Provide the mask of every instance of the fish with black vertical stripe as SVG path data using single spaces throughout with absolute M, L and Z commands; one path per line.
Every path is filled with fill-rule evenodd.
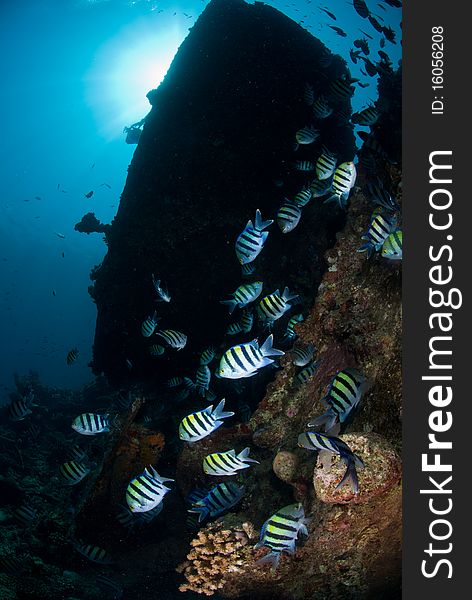
M 172 490 L 163 484 L 174 480 L 159 475 L 152 465 L 145 468 L 143 473 L 132 479 L 128 485 L 126 491 L 126 498 L 127 504 L 131 512 L 136 513 L 141 513 L 150 511 L 157 507 L 162 501 L 166 493 Z
M 234 412 L 224 410 L 225 399 L 222 399 L 214 410 L 212 404 L 205 409 L 191 414 L 182 419 L 179 426 L 179 438 L 184 441 L 193 442 L 200 440 L 209 435 L 223 424 L 223 419 L 233 416 Z
M 236 505 L 242 498 L 245 490 L 244 486 L 239 486 L 235 483 L 230 481 L 219 484 L 212 488 L 207 495 L 192 505 L 188 512 L 199 514 L 199 522 L 208 517 L 216 517 Z
M 262 250 L 269 234 L 265 229 L 273 223 L 273 220 L 269 220 L 263 221 L 260 210 L 257 208 L 254 225 L 250 219 L 243 231 L 238 237 L 235 244 L 236 255 L 241 265 L 242 264 L 252 263 Z
M 95 435 L 101 433 L 108 432 L 110 429 L 109 418 L 109 414 L 102 415 L 91 413 L 83 413 L 75 418 L 72 424 L 72 428 L 78 433 L 84 435 Z
M 270 357 L 284 355 L 283 351 L 273 348 L 273 335 L 269 335 L 262 346 L 259 347 L 257 340 L 234 346 L 225 352 L 221 359 L 216 375 L 221 378 L 236 379 L 251 377 L 257 373 L 260 369 L 274 362 Z
M 210 454 L 204 457 L 203 462 L 203 470 L 207 475 L 218 476 L 229 476 L 236 475 L 238 470 L 249 468 L 251 463 L 259 463 L 256 460 L 249 458 L 250 447 L 246 447 L 237 456 L 234 449 L 224 452 Z

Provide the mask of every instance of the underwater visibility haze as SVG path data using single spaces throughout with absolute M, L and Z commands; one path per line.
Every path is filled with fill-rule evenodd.
M 0 227 L 2 360 L 0 374 L 0 599 L 184 598 L 300 599 L 400 597 L 401 575 L 401 327 L 402 200 L 401 113 L 401 0 L 310 0 L 255 2 L 240 0 L 44 0 L 4 1 L 0 7 L 3 137 L 0 167 L 2 191 Z

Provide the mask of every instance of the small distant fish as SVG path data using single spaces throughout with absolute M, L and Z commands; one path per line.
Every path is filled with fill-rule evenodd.
M 402 230 L 397 230 L 389 235 L 384 242 L 382 248 L 381 253 L 382 257 L 387 258 L 391 260 L 402 260 Z
M 330 106 L 326 98 L 321 94 L 313 104 L 313 114 L 315 118 L 322 119 L 329 117 L 332 114 L 333 110 Z
M 154 311 L 153 315 L 146 318 L 143 322 L 141 328 L 141 332 L 144 337 L 150 337 L 154 332 L 160 319 L 157 316 L 157 311 Z
M 195 513 L 199 514 L 199 522 L 208 516 L 215 517 L 235 506 L 241 499 L 245 490 L 244 486 L 239 486 L 235 483 L 230 481 L 226 483 L 221 483 L 212 488 L 208 494 L 203 498 L 195 503 L 189 511 Z
M 366 88 L 369 87 L 370 84 L 369 83 L 359 82 L 358 81 L 358 85 L 362 88 Z
M 200 364 L 203 365 L 209 365 L 214 358 L 215 358 L 216 352 L 214 348 L 210 346 L 210 347 L 203 351 L 200 355 Z
M 180 377 L 173 377 L 169 379 L 166 384 L 169 388 L 177 387 L 183 384 L 183 379 Z
M 371 126 L 375 124 L 379 118 L 380 114 L 377 108 L 371 105 L 359 112 L 353 114 L 351 118 L 352 123 L 364 126 Z
M 334 20 L 337 20 L 336 16 L 331 12 L 325 8 L 321 7 L 319 7 L 320 10 L 324 12 L 331 18 Z
M 314 91 L 313 86 L 307 83 L 305 83 L 304 87 L 303 98 L 305 103 L 310 106 L 313 104 L 314 98 Z
M 64 239 L 65 239 L 65 235 L 61 233 L 57 232 L 56 233 L 56 234 L 59 238 Z
M 179 426 L 179 438 L 184 441 L 193 442 L 200 440 L 209 435 L 223 424 L 223 419 L 233 416 L 234 412 L 228 411 L 224 411 L 224 407 L 225 399 L 222 399 L 214 410 L 212 404 L 202 411 L 195 412 L 183 418 Z
M 102 574 L 97 574 L 95 580 L 101 591 L 105 593 L 106 597 L 112 600 L 120 600 L 123 596 L 124 590 L 115 580 L 108 577 Z
M 401 8 L 402 7 L 402 3 L 401 0 L 384 0 L 389 6 L 397 8 Z
M 281 229 L 282 233 L 287 233 L 293 231 L 298 224 L 301 218 L 301 209 L 297 204 L 287 203 L 280 207 L 277 214 L 277 223 Z
M 376 31 L 380 33 L 384 33 L 383 28 L 383 26 L 376 20 L 374 16 L 370 14 L 369 13 L 368 18 L 369 21 Z
M 308 188 L 304 188 L 299 192 L 297 193 L 293 199 L 293 204 L 294 204 L 300 208 L 301 208 L 307 205 L 310 200 L 311 200 L 312 196 L 311 190 Z
M 95 435 L 100 433 L 109 432 L 110 428 L 109 421 L 109 415 L 107 414 L 102 415 L 93 413 L 83 413 L 75 418 L 72 424 L 72 428 L 78 433 L 84 435 Z
M 347 368 L 338 372 L 333 379 L 326 395 L 321 402 L 325 405 L 329 407 L 327 412 L 313 420 L 309 422 L 308 426 L 318 428 L 325 425 L 325 432 L 331 431 L 336 423 L 344 423 L 352 412 L 358 405 L 366 388 L 366 377 L 356 369 L 351 368 Z
M 330 190 L 332 185 L 332 177 L 322 180 L 314 179 L 310 186 L 310 190 L 314 198 L 318 198 L 323 196 L 327 194 Z
M 255 264 L 253 263 L 246 263 L 241 265 L 241 272 L 243 277 L 249 277 L 255 272 L 256 268 Z
M 370 50 L 368 42 L 365 38 L 360 38 L 353 41 L 355 47 L 360 48 L 360 49 L 367 57 L 370 53 Z M 359 53 L 357 57 L 362 59 L 362 58 Z
M 290 353 L 292 357 L 292 364 L 302 367 L 306 366 L 312 359 L 316 350 L 314 344 L 309 344 L 304 347 L 299 346 L 295 346 Z
M 254 318 L 253 313 L 249 309 L 245 311 L 244 312 L 240 320 L 241 331 L 245 333 L 249 333 L 251 330 L 253 326 Z
M 56 296 L 56 294 L 55 290 L 52 290 L 52 294 L 55 298 Z
M 359 28 L 359 31 L 366 37 L 371 40 L 375 39 L 369 34 L 365 32 Z
M 367 258 L 369 258 L 374 250 L 379 251 L 386 239 L 395 227 L 396 226 L 396 222 L 394 218 L 388 218 L 381 214 L 376 214 L 372 216 L 370 225 L 368 230 L 362 237 L 362 239 L 367 241 L 362 247 L 358 249 L 358 252 L 367 252 Z
M 217 374 L 219 378 L 237 379 L 250 377 L 256 374 L 258 370 L 274 362 L 273 360 L 267 357 L 284 355 L 283 351 L 273 348 L 273 335 L 270 335 L 260 348 L 256 339 L 248 343 L 234 346 L 225 352 L 221 359 Z
M 316 175 L 319 180 L 325 180 L 331 177 L 335 171 L 336 167 L 337 160 L 335 155 L 330 152 L 326 148 L 318 159 L 316 163 Z
M 319 366 L 320 362 L 319 360 L 311 363 L 303 369 L 297 374 L 296 379 L 297 384 L 302 385 L 306 383 L 313 375 Z
M 166 478 L 159 475 L 152 465 L 145 468 L 143 473 L 132 479 L 128 485 L 126 491 L 126 498 L 127 504 L 132 513 L 137 513 L 146 512 L 156 508 L 163 499 L 166 493 L 172 490 L 163 484 L 175 480 Z
M 206 391 L 209 389 L 209 385 L 211 377 L 211 371 L 207 365 L 200 365 L 197 370 L 196 375 L 196 388 L 200 395 L 204 396 Z
M 287 505 L 272 515 L 263 525 L 261 530 L 259 542 L 255 546 L 255 548 L 268 547 L 271 551 L 256 562 L 257 565 L 270 564 L 272 568 L 272 572 L 275 572 L 279 563 L 281 554 L 285 552 L 293 555 L 295 552 L 297 539 L 300 534 L 308 536 L 307 526 L 310 520 L 306 519 L 302 503 Z
M 237 456 L 234 449 L 226 452 L 214 453 L 205 456 L 203 460 L 203 470 L 207 475 L 218 476 L 229 476 L 236 475 L 238 470 L 249 468 L 251 463 L 255 463 L 260 464 L 256 460 L 249 458 L 250 447 L 243 449 Z
M 347 37 L 347 33 L 341 28 L 336 26 L 330 25 L 327 26 L 329 27 L 335 31 L 339 36 L 343 37 Z
M 333 178 L 332 191 L 332 196 L 326 201 L 337 200 L 341 208 L 345 208 L 350 191 L 354 186 L 356 179 L 356 168 L 353 162 L 345 162 L 338 166 L 335 171 Z
M 257 208 L 254 226 L 250 220 L 243 231 L 238 237 L 235 244 L 236 255 L 241 264 L 245 264 L 254 261 L 261 251 L 268 237 L 269 233 L 263 230 L 272 224 L 273 220 L 262 221 L 261 211 Z
M 67 485 L 72 486 L 77 484 L 89 474 L 91 469 L 84 464 L 75 460 L 71 460 L 62 464 L 59 468 L 60 475 L 61 475 Z
M 33 508 L 27 504 L 24 504 L 16 509 L 13 513 L 14 519 L 19 523 L 24 526 L 28 526 L 32 524 L 36 520 L 37 516 L 37 511 Z
M 382 29 L 384 35 L 386 40 L 394 44 L 396 44 L 396 36 L 394 30 L 389 26 L 384 26 Z
M 219 302 L 229 307 L 229 314 L 232 314 L 236 307 L 242 308 L 255 300 L 262 293 L 263 283 L 260 281 L 244 284 L 238 287 L 232 295 L 234 297 L 230 300 L 225 300 Z
M 350 49 L 350 52 L 349 52 L 351 60 L 354 64 L 357 64 L 360 54 L 360 51 L 355 51 L 352 49 Z
M 34 396 L 31 391 L 28 396 L 24 396 L 16 400 L 13 400 L 8 406 L 8 412 L 10 420 L 15 422 L 23 420 L 30 414 L 32 414 L 31 408 L 33 405 Z
M 291 294 L 288 287 L 285 287 L 281 295 L 278 289 L 273 293 L 263 298 L 258 305 L 258 315 L 260 320 L 264 322 L 267 326 L 271 327 L 274 321 L 282 317 L 291 307 L 290 302 L 298 298 L 298 294 Z
M 127 358 L 126 358 L 125 362 L 128 369 L 130 372 L 133 368 L 133 364 L 131 360 Z
M 72 460 L 73 459 L 79 462 L 82 462 L 87 459 L 87 454 L 85 450 L 76 444 L 75 444 L 69 449 L 68 453 Z
M 73 541 L 73 545 L 75 550 L 91 561 L 100 564 L 111 564 L 114 562 L 110 554 L 105 550 L 97 546 L 82 543 L 77 541 Z
M 354 93 L 353 80 L 345 77 L 341 77 L 331 82 L 330 87 L 330 95 L 338 100 L 343 100 L 351 97 Z
M 160 356 L 165 353 L 165 349 L 163 346 L 157 344 L 151 345 L 148 350 L 152 357 L 153 356 Z
M 84 194 L 84 196 L 88 199 L 92 197 L 94 193 L 93 189 L 92 191 L 89 192 Z
M 298 144 L 307 145 L 313 143 L 319 136 L 319 131 L 312 126 L 308 126 L 298 130 L 295 136 Z
M 168 329 L 166 330 L 157 331 L 156 335 L 162 337 L 170 347 L 178 351 L 184 348 L 187 342 L 187 336 L 180 332 L 173 330 Z
M 379 42 L 380 48 L 384 48 L 385 46 L 385 37 L 382 37 Z
M 283 340 L 286 341 L 292 341 L 296 339 L 297 335 L 294 329 L 296 325 L 304 320 L 303 314 L 296 314 L 291 317 L 288 322 L 285 334 Z
M 353 0 L 353 4 L 354 8 L 359 15 L 363 18 L 368 18 L 368 17 L 370 13 L 368 8 L 364 0 Z
M 230 323 L 228 326 L 226 330 L 226 334 L 229 335 L 236 335 L 242 331 L 242 326 L 239 320 L 238 322 Z
M 294 168 L 299 171 L 313 171 L 315 167 L 314 163 L 312 161 L 304 160 L 294 161 Z
M 316 432 L 307 432 L 299 435 L 298 440 L 298 446 L 310 450 L 314 450 L 321 453 L 326 451 L 340 456 L 341 460 L 348 466 L 345 474 L 340 482 L 336 487 L 337 490 L 349 482 L 354 493 L 358 493 L 358 480 L 356 467 L 363 468 L 365 463 L 355 454 L 352 451 L 346 443 L 339 438 Z
M 377 75 L 378 71 L 377 67 L 371 61 L 365 57 L 360 57 L 360 59 L 362 59 L 364 63 L 365 69 L 367 73 L 370 77 L 375 77 L 373 76 Z
M 100 187 L 108 187 L 106 188 L 111 189 L 111 186 L 107 183 L 104 183 L 100 184 Z
M 66 360 L 67 365 L 70 365 L 75 362 L 79 354 L 79 350 L 77 348 L 73 348 L 67 353 Z
M 154 275 L 153 273 L 152 275 L 152 282 L 155 290 L 158 297 L 158 301 L 170 302 L 171 301 L 171 297 L 169 295 L 167 290 L 165 290 L 160 286 L 161 280 L 155 280 Z

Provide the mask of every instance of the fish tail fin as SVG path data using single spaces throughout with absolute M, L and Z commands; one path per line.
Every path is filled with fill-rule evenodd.
M 273 334 L 272 334 L 267 337 L 267 338 L 264 343 L 260 348 L 261 353 L 264 357 L 271 356 L 281 356 L 285 354 L 283 351 L 273 348 Z
M 241 451 L 237 457 L 238 459 L 242 461 L 255 463 L 259 464 L 259 461 L 249 458 L 250 449 L 251 448 L 247 447 Z
M 261 213 L 259 209 L 256 210 L 256 215 L 255 220 L 254 229 L 261 231 L 266 228 L 274 222 L 273 220 L 268 220 L 264 221 L 263 222 Z
M 224 411 L 223 408 L 224 410 L 225 399 L 223 398 L 217 406 L 212 412 L 212 417 L 216 420 L 218 420 L 233 416 L 235 413 L 231 411 Z
M 260 559 L 254 564 L 258 565 L 262 565 L 267 564 L 271 565 L 271 572 L 275 572 L 278 566 L 280 558 L 280 553 L 278 552 L 273 552 L 271 551 Z
M 349 483 L 353 492 L 353 493 L 357 494 L 359 490 L 358 482 L 358 478 L 356 469 L 355 458 L 349 460 L 345 474 L 340 482 L 336 487 L 337 490 L 346 484 Z
M 334 425 L 336 420 L 336 416 L 330 408 L 328 411 L 311 421 L 306 425 L 309 427 L 318 428 L 325 427 L 325 431 L 330 430 Z
M 297 299 L 299 297 L 298 294 L 290 294 L 289 288 L 287 287 L 285 287 L 283 292 L 282 294 L 282 298 L 286 301 Z
M 205 519 L 208 516 L 209 512 L 209 508 L 204 504 L 196 503 L 192 508 L 187 511 L 190 513 L 194 513 L 198 515 L 198 521 L 199 523 Z
M 367 258 L 369 259 L 372 254 L 374 247 L 372 243 L 371 242 L 367 242 L 367 243 L 357 250 L 358 253 L 367 252 Z
M 333 202 L 337 202 L 339 201 L 339 197 L 335 194 L 333 194 L 324 200 L 324 204 L 330 203 Z
M 232 314 L 234 310 L 237 305 L 237 301 L 235 299 L 232 299 L 228 300 L 223 300 L 219 302 L 222 304 L 228 306 L 229 310 L 229 314 Z

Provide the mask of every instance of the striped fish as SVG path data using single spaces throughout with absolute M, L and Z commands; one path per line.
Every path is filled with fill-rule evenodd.
M 31 408 L 33 405 L 34 394 L 31 391 L 28 395 L 12 401 L 8 406 L 8 414 L 11 421 L 17 422 L 25 419 L 28 415 L 33 413 L 32 412 Z
M 24 526 L 28 526 L 32 524 L 35 519 L 36 521 L 37 515 L 37 511 L 29 505 L 25 504 L 17 508 L 16 508 L 13 514 L 14 519 L 19 523 Z
M 289 319 L 286 330 L 283 340 L 286 341 L 293 341 L 296 339 L 297 335 L 294 329 L 296 325 L 304 320 L 303 314 L 296 314 Z
M 71 458 L 71 459 L 75 460 L 79 462 L 82 462 L 87 459 L 87 455 L 85 450 L 76 444 L 72 446 L 72 447 L 68 453 L 68 454 Z
M 187 342 L 187 336 L 180 332 L 173 330 L 168 329 L 166 330 L 159 330 L 156 334 L 164 339 L 168 346 L 178 351 L 184 348 Z
M 241 499 L 244 494 L 245 488 L 230 481 L 227 483 L 221 483 L 212 488 L 208 494 L 203 498 L 192 505 L 194 506 L 188 511 L 199 515 L 199 523 L 208 516 L 215 517 L 221 514 L 237 504 Z
M 304 160 L 294 161 L 294 168 L 299 171 L 307 172 L 312 171 L 315 169 L 315 165 L 312 161 Z
M 261 300 L 258 306 L 258 315 L 260 320 L 267 326 L 271 327 L 274 321 L 282 317 L 291 307 L 290 301 L 297 299 L 298 295 L 294 294 L 290 294 L 289 288 L 286 286 L 281 296 L 278 289 L 272 294 L 265 297 Z
M 210 364 L 215 357 L 216 353 L 215 348 L 211 347 L 210 347 L 206 349 L 201 353 L 199 363 L 200 361 L 200 365 L 206 365 Z
M 387 258 L 391 260 L 402 260 L 402 230 L 397 230 L 389 235 L 384 242 L 382 248 L 381 253 L 382 257 Z
M 299 372 L 296 377 L 296 382 L 301 385 L 307 382 L 313 375 L 317 369 L 320 363 L 320 360 L 311 363 Z
M 313 104 L 314 98 L 314 91 L 313 86 L 307 83 L 305 83 L 304 87 L 303 98 L 304 102 L 308 105 L 310 106 Z
M 154 311 L 153 315 L 146 318 L 143 322 L 141 328 L 142 335 L 145 337 L 150 337 L 154 332 L 156 328 L 158 323 L 157 313 L 158 312 Z
M 242 326 L 240 322 L 241 321 L 237 321 L 228 325 L 226 332 L 227 335 L 236 335 L 242 331 Z
M 77 484 L 85 478 L 90 472 L 90 467 L 80 462 L 72 460 L 62 464 L 59 468 L 60 475 L 61 475 L 66 485 L 72 486 Z
M 344 100 L 351 97 L 355 91 L 352 84 L 355 80 L 345 77 L 341 77 L 331 82 L 329 90 L 330 96 L 338 100 Z
M 195 389 L 196 385 L 192 380 L 192 379 L 188 377 L 184 377 L 182 381 L 182 385 L 187 389 L 191 390 L 192 391 Z
M 67 353 L 66 357 L 66 361 L 67 365 L 70 365 L 75 362 L 79 354 L 79 350 L 77 348 L 73 348 Z
M 149 511 L 157 507 L 162 501 L 166 493 L 171 490 L 163 484 L 166 482 L 170 482 L 175 480 L 160 476 L 151 464 L 145 468 L 143 473 L 132 479 L 128 485 L 126 491 L 126 499 L 129 509 L 134 513 L 141 513 Z
M 281 206 L 277 214 L 277 222 L 282 232 L 283 233 L 287 233 L 292 231 L 298 224 L 300 220 L 301 216 L 301 209 L 295 204 L 288 203 Z
M 299 435 L 298 440 L 298 446 L 310 450 L 318 451 L 320 453 L 328 452 L 339 455 L 341 459 L 347 466 L 346 472 L 339 484 L 335 487 L 338 489 L 349 482 L 354 493 L 358 493 L 358 480 L 356 467 L 363 468 L 365 463 L 355 454 L 352 451 L 346 443 L 339 438 L 316 432 L 307 432 Z
M 262 292 L 263 283 L 260 281 L 244 284 L 238 287 L 232 295 L 233 299 L 220 301 L 220 303 L 229 306 L 229 314 L 232 314 L 236 307 L 242 308 L 255 300 Z
M 345 207 L 350 190 L 353 188 L 356 180 L 356 169 L 353 162 L 345 162 L 337 167 L 334 174 L 332 188 L 332 196 L 324 202 L 328 202 L 333 200 L 337 200 L 341 208 Z
M 225 352 L 221 359 L 217 375 L 219 378 L 237 379 L 250 377 L 256 374 L 258 370 L 274 362 L 273 360 L 267 357 L 284 355 L 283 351 L 273 348 L 273 335 L 269 335 L 264 343 L 260 348 L 256 339 L 248 343 L 234 346 Z
M 242 277 L 247 278 L 251 276 L 255 271 L 256 267 L 254 263 L 247 263 L 241 265 L 241 271 Z
M 166 383 L 167 387 L 172 388 L 177 387 L 183 384 L 183 378 L 177 376 L 169 379 Z
M 298 130 L 295 136 L 296 140 L 298 144 L 307 145 L 313 143 L 319 136 L 319 131 L 312 126 L 308 126 Z
M 336 156 L 331 153 L 325 149 L 321 155 L 318 159 L 316 163 L 316 175 L 319 180 L 325 180 L 330 178 L 333 174 L 336 168 Z
M 272 515 L 263 525 L 261 530 L 259 542 L 255 546 L 255 548 L 268 547 L 271 551 L 255 563 L 258 564 L 271 564 L 273 573 L 277 569 L 281 554 L 285 552 L 291 554 L 295 553 L 297 539 L 300 534 L 308 536 L 307 526 L 310 520 L 305 518 L 305 513 L 302 505 L 299 503 L 289 505 L 284 507 Z
M 85 435 L 95 435 L 101 433 L 107 432 L 110 430 L 109 423 L 109 414 L 102 415 L 91 413 L 83 413 L 75 418 L 72 424 L 72 428 L 78 433 Z
M 309 188 L 305 188 L 303 189 L 297 193 L 294 198 L 292 203 L 299 207 L 300 208 L 304 207 L 311 200 L 312 196 L 311 190 Z
M 363 18 L 368 18 L 370 13 L 368 8 L 364 0 L 353 0 L 353 4 L 354 8 L 359 15 Z
M 313 105 L 313 114 L 315 118 L 322 119 L 326 118 L 332 114 L 333 110 L 330 106 L 326 98 L 322 95 L 320 95 Z
M 218 476 L 229 476 L 236 475 L 238 470 L 249 468 L 251 465 L 246 463 L 255 463 L 260 464 L 256 460 L 249 458 L 250 447 L 247 447 L 236 456 L 234 449 L 226 452 L 209 454 L 203 458 L 203 470 L 207 475 Z
M 200 365 L 197 370 L 196 375 L 196 389 L 200 395 L 204 396 L 206 391 L 209 389 L 209 385 L 211 377 L 211 371 L 207 365 Z
M 253 326 L 254 316 L 251 310 L 245 310 L 240 320 L 241 330 L 241 331 L 245 333 L 249 333 L 251 330 Z
M 366 388 L 366 379 L 364 375 L 357 370 L 352 368 L 347 368 L 338 372 L 333 379 L 326 395 L 322 400 L 323 404 L 329 407 L 327 412 L 312 421 L 309 422 L 308 426 L 318 428 L 324 425 L 326 432 L 330 431 L 337 422 L 341 424 L 345 422 L 353 410 L 360 402 L 362 395 Z
M 380 114 L 378 110 L 373 106 L 371 105 L 359 112 L 353 114 L 351 118 L 352 123 L 357 124 L 363 126 L 371 126 L 375 124 L 379 118 Z
M 310 185 L 310 190 L 312 194 L 313 198 L 318 198 L 323 196 L 327 194 L 330 190 L 332 186 L 332 178 L 330 178 L 323 180 L 314 179 Z
M 165 349 L 163 346 L 156 344 L 153 345 L 148 348 L 150 355 L 155 357 L 160 356 L 165 353 Z
M 399 207 L 397 202 L 385 188 L 384 184 L 378 179 L 373 180 L 369 180 L 367 184 L 367 189 L 370 200 L 375 204 L 383 207 L 389 210 L 396 211 Z
M 306 366 L 312 359 L 316 350 L 315 346 L 313 344 L 309 344 L 304 347 L 298 346 L 294 347 L 291 352 L 292 360 L 292 364 L 302 367 Z
M 251 219 L 247 224 L 244 230 L 238 237 L 235 244 L 236 255 L 241 265 L 253 262 L 261 251 L 268 237 L 269 233 L 263 230 L 272 224 L 273 220 L 262 221 L 261 211 L 257 209 L 255 218 L 255 222 L 253 226 Z
M 377 251 L 381 248 L 386 239 L 395 227 L 396 223 L 395 219 L 386 217 L 381 214 L 374 214 L 371 219 L 371 222 L 368 230 L 362 237 L 362 239 L 367 241 L 362 247 L 358 249 L 358 252 L 367 252 L 367 258 L 369 258 L 374 250 Z
M 114 562 L 110 554 L 104 549 L 94 545 L 86 544 L 74 540 L 73 545 L 75 550 L 77 551 L 89 560 L 95 562 L 99 564 L 111 564 Z
M 202 411 L 195 412 L 183 418 L 179 426 L 179 438 L 184 441 L 193 442 L 200 440 L 209 435 L 223 424 L 223 419 L 233 416 L 234 412 L 228 411 L 224 411 L 224 407 L 225 399 L 222 399 L 214 410 L 212 404 Z

